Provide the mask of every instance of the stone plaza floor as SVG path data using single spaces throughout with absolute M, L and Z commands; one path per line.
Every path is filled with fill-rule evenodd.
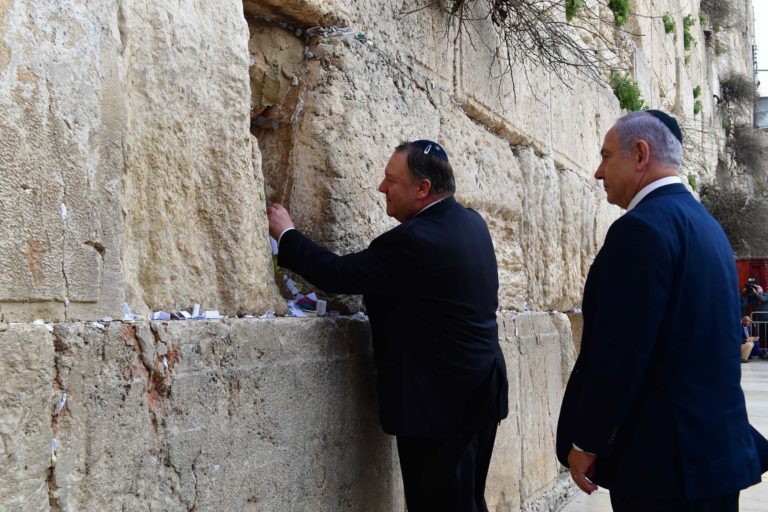
M 765 436 L 768 436 L 768 361 L 752 359 L 749 363 L 741 365 L 742 371 L 742 385 L 745 395 L 750 423 Z M 579 491 L 575 498 L 559 511 L 561 512 L 611 512 L 609 495 L 607 490 L 601 488 L 590 496 Z M 740 512 L 768 512 L 768 474 L 764 474 L 761 483 L 741 492 L 740 501 Z

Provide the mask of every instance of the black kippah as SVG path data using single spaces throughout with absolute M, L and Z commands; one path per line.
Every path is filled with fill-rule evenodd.
M 437 143 L 433 141 L 427 140 L 418 140 L 411 143 L 423 150 L 424 154 L 431 154 L 448 162 L 448 158 L 447 154 L 443 148 Z
M 645 111 L 659 120 L 668 128 L 682 145 L 682 133 L 678 124 L 676 120 L 671 116 L 659 110 L 652 110 L 650 109 Z

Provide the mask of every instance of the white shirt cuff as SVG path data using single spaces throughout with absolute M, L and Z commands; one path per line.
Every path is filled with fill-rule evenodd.
M 287 232 L 296 228 L 294 227 L 290 227 L 288 228 L 287 228 L 280 233 L 277 243 L 278 243 L 278 247 L 283 235 Z

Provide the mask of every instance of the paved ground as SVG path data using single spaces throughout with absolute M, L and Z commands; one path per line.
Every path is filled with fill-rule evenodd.
M 745 393 L 750 423 L 764 435 L 768 436 L 768 361 L 752 359 L 748 364 L 742 364 L 742 386 Z M 611 512 L 611 507 L 608 492 L 602 488 L 591 496 L 579 492 L 575 498 L 563 508 L 560 512 Z M 740 512 L 766 512 L 768 508 L 768 474 L 764 474 L 762 483 L 741 492 L 740 502 Z

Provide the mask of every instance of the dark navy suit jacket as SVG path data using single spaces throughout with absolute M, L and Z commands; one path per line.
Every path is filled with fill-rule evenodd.
M 376 366 L 381 424 L 385 432 L 396 435 L 430 437 L 460 437 L 507 416 L 507 383 L 505 363 L 498 341 L 497 310 L 498 278 L 494 248 L 486 224 L 479 214 L 448 197 L 372 241 L 368 249 L 341 257 L 317 245 L 295 229 L 284 233 L 279 244 L 278 265 L 295 271 L 325 292 L 363 294 L 371 326 Z
M 700 499 L 725 495 L 759 482 L 761 473 L 768 469 L 768 442 L 749 425 L 740 380 L 739 341 L 735 327 L 740 321 L 739 291 L 733 252 L 720 226 L 681 184 L 672 184 L 653 191 L 609 228 L 604 245 L 594 260 L 585 285 L 583 305 L 584 328 L 580 353 L 565 392 L 558 425 L 557 456 L 565 466 L 572 444 L 598 456 L 594 481 L 619 496 Z

